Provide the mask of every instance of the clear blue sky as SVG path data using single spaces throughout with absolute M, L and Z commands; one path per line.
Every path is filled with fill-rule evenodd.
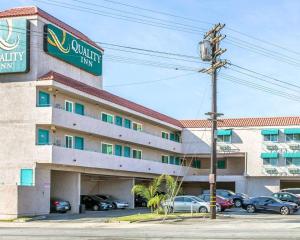
M 300 36 L 299 28 L 300 16 L 300 1 L 294 0 L 225 0 L 159 0 L 116 0 L 121 2 L 192 18 L 214 23 L 220 22 L 226 23 L 227 27 L 241 31 L 250 35 L 276 43 L 300 52 L 299 42 Z M 106 49 L 104 59 L 103 73 L 105 89 L 118 95 L 179 119 L 187 119 L 204 118 L 204 113 L 210 111 L 210 76 L 202 74 L 194 74 L 173 79 L 149 84 L 122 86 L 110 86 L 142 81 L 153 81 L 180 75 L 187 74 L 186 72 L 143 66 L 126 64 L 108 60 L 109 55 L 117 55 L 164 62 L 175 62 L 162 59 L 153 58 L 114 51 Z M 49 5 L 35 1 L 27 0 L 1 1 L 1 9 L 24 5 L 36 5 L 53 15 L 80 30 L 94 40 L 161 51 L 173 52 L 196 56 L 198 55 L 198 43 L 202 38 L 202 34 L 192 34 L 169 30 L 110 18 Z M 219 112 L 224 113 L 226 117 L 273 116 L 285 116 L 300 115 L 300 103 L 262 92 L 226 81 L 220 76 L 218 94 Z M 234 63 L 277 78 L 289 82 L 299 84 L 300 65 L 292 66 L 237 47 L 225 42 L 221 45 L 229 50 L 223 57 Z M 157 15 L 111 4 L 102 0 L 84 0 L 87 2 L 100 4 L 107 7 L 111 7 L 164 19 L 168 21 L 175 21 L 208 29 L 212 26 L 208 24 L 185 21 L 168 16 Z M 223 32 L 228 35 L 227 39 L 234 37 L 268 48 L 273 51 L 281 51 L 278 49 L 255 41 L 232 32 L 225 28 Z M 256 83 L 264 83 L 233 72 L 224 68 L 221 72 L 237 76 Z M 199 64 L 185 62 L 176 62 L 181 65 L 196 67 Z M 286 52 L 281 52 L 296 59 L 300 59 L 299 55 Z M 79 4 L 70 0 L 61 1 L 62 3 Z M 95 6 L 89 6 L 95 9 Z

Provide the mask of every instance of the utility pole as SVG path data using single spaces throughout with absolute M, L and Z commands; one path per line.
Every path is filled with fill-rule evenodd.
M 217 159 L 217 122 L 219 116 L 224 115 L 217 112 L 217 70 L 227 64 L 227 60 L 220 60 L 219 57 L 227 50 L 219 48 L 219 44 L 226 36 L 219 33 L 224 28 L 225 24 L 218 23 L 210 30 L 204 35 L 204 40 L 200 43 L 201 57 L 203 61 L 207 61 L 211 62 L 211 67 L 207 69 L 201 69 L 200 72 L 207 73 L 211 75 L 212 85 L 212 93 L 211 112 L 206 113 L 206 115 L 210 115 L 211 126 L 211 153 L 210 172 L 209 176 L 210 190 L 210 209 L 211 219 L 216 219 L 216 181 Z

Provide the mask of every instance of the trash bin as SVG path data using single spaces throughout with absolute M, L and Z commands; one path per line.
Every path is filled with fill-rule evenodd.
M 85 204 L 80 204 L 79 209 L 79 213 L 85 213 Z

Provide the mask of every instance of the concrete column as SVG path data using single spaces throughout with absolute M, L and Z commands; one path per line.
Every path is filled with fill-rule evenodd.
M 74 172 L 58 171 L 52 171 L 51 174 L 51 198 L 56 198 L 69 201 L 71 205 L 71 212 L 74 213 L 79 213 L 80 198 L 81 178 L 81 173 Z

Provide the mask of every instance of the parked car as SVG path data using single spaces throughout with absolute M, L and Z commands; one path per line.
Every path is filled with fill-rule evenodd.
M 129 206 L 128 202 L 123 201 L 115 198 L 109 195 L 95 195 L 97 196 L 103 200 L 107 202 L 112 205 L 113 208 L 116 209 L 124 209 L 128 207 Z
M 89 210 L 97 211 L 102 210 L 107 210 L 113 207 L 112 206 L 112 205 L 105 201 L 95 195 L 81 195 L 81 204 L 84 204 L 86 209 Z
M 217 195 L 227 199 L 231 199 L 233 202 L 235 207 L 241 207 L 243 203 L 244 200 L 249 198 L 246 194 L 240 193 L 234 193 L 233 191 L 222 189 L 217 189 L 216 192 Z M 205 190 L 204 189 L 203 194 L 209 194 L 210 192 L 210 190 Z
M 292 193 L 298 196 L 300 196 L 300 188 L 288 188 L 284 189 L 281 189 L 280 192 L 287 192 Z
M 221 196 L 218 196 L 217 194 L 216 201 L 220 206 L 221 210 L 222 211 L 226 211 L 224 210 L 229 209 L 233 207 L 234 205 L 234 204 L 232 199 L 225 198 Z M 210 202 L 210 194 L 203 194 L 198 197 L 200 198 L 207 202 Z
M 298 205 L 294 203 L 283 202 L 280 200 L 276 198 L 272 197 L 256 197 L 244 201 L 242 205 L 243 208 L 246 209 L 248 213 L 252 213 L 261 211 L 262 212 L 277 212 L 283 215 L 287 215 L 295 212 L 298 211 Z
M 71 210 L 71 206 L 69 202 L 64 200 L 55 199 L 51 199 L 50 202 L 50 211 L 52 212 L 65 213 L 70 210 Z
M 300 205 L 300 196 L 297 195 L 292 193 L 286 192 L 280 192 L 272 194 L 273 197 L 285 202 L 291 202 L 296 203 L 299 207 Z
M 205 213 L 209 212 L 210 208 L 210 204 L 199 198 L 195 196 L 187 195 L 183 195 L 185 196 L 177 196 L 172 199 L 169 199 L 163 203 L 163 206 L 169 210 L 171 212 L 192 212 L 190 211 L 196 212 Z
M 138 195 L 136 195 L 135 198 L 135 207 L 147 207 L 147 200 L 142 197 Z

